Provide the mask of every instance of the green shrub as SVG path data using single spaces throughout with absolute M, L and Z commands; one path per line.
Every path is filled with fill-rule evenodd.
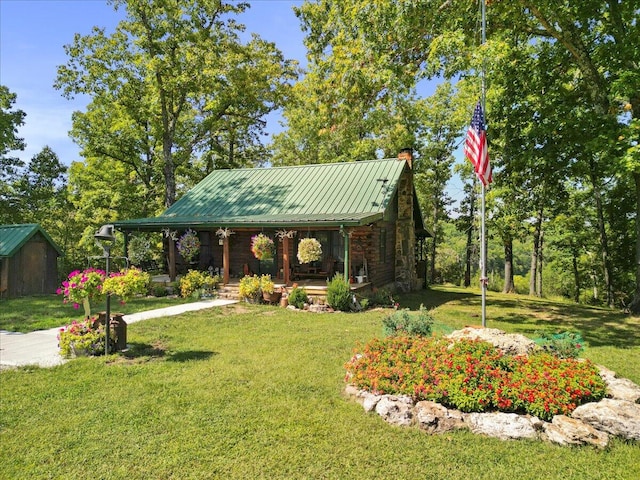
M 570 414 L 578 405 L 602 399 L 606 391 L 606 386 L 596 366 L 589 361 L 559 358 L 544 352 L 528 356 L 508 357 L 490 343 L 465 339 L 452 344 L 445 338 L 409 336 L 392 336 L 381 340 L 376 339 L 368 343 L 361 354 L 356 354 L 346 365 L 347 372 L 346 379 L 357 387 L 378 394 L 410 395 L 415 400 L 430 400 L 467 412 L 494 410 L 531 414 L 546 421 L 558 414 Z
M 186 275 L 181 278 L 179 282 L 181 297 L 186 298 L 190 296 L 199 296 L 203 294 L 212 292 L 221 278 L 217 275 L 211 275 L 207 272 L 203 272 L 196 270 L 189 270 Z
M 387 307 L 392 306 L 396 303 L 391 293 L 389 290 L 383 288 L 379 289 L 375 288 L 370 292 L 364 295 L 368 301 L 369 306 L 380 306 Z
M 383 320 L 383 331 L 385 335 L 390 336 L 396 335 L 423 336 L 427 336 L 431 335 L 433 322 L 433 318 L 425 308 L 421 304 L 419 314 L 411 314 L 408 309 L 400 310 L 386 316 Z
M 295 306 L 296 308 L 303 309 L 306 302 L 307 304 L 309 300 L 306 293 L 304 289 L 298 287 L 294 287 L 291 291 L 288 296 L 288 303 Z
M 546 351 L 560 358 L 577 358 L 584 349 L 586 344 L 579 333 L 565 331 L 565 332 L 553 334 L 542 333 L 540 338 L 539 338 L 534 341 Z
M 261 282 L 260 278 L 256 275 L 251 276 L 247 275 L 240 280 L 239 285 L 239 294 L 240 298 L 244 299 L 251 302 L 256 302 L 259 300 L 261 293 Z
M 167 296 L 169 292 L 165 286 L 156 284 L 152 286 L 152 292 L 153 296 L 158 297 L 163 297 Z
M 327 304 L 336 310 L 347 311 L 350 309 L 352 299 L 352 295 L 350 287 L 341 274 L 337 273 L 327 284 Z

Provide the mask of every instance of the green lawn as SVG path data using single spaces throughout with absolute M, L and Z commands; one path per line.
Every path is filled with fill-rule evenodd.
M 0 330 L 14 331 L 26 333 L 31 331 L 48 329 L 61 326 L 82 318 L 84 314 L 83 308 L 75 309 L 72 304 L 64 304 L 62 296 L 58 295 L 43 295 L 24 298 L 10 299 L 0 299 Z M 127 314 L 185 303 L 193 300 L 171 297 L 137 297 L 121 305 L 115 298 L 111 302 L 111 311 Z M 107 301 L 91 304 L 92 314 L 105 310 Z
M 569 448 L 531 441 L 502 441 L 461 432 L 433 437 L 415 429 L 393 427 L 342 395 L 345 362 L 351 357 L 356 344 L 381 335 L 383 310 L 354 314 L 312 314 L 273 307 L 238 305 L 131 324 L 127 333 L 131 351 L 106 358 L 82 358 L 51 369 L 26 368 L 0 372 L 0 478 L 127 479 L 280 479 L 458 479 L 462 478 L 493 479 L 621 479 L 640 478 L 640 445 L 616 440 L 604 452 L 589 447 Z M 590 345 L 585 355 L 640 383 L 640 320 L 603 310 L 518 297 L 489 294 L 488 326 L 535 336 L 535 332 L 546 328 L 579 330 Z M 464 289 L 441 288 L 401 297 L 401 306 L 416 308 L 422 303 L 435 308 L 436 321 L 456 327 L 479 323 L 480 296 Z

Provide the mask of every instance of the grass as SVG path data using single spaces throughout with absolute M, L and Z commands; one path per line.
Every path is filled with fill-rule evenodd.
M 81 306 L 76 311 L 71 304 L 64 304 L 60 295 L 42 295 L 33 297 L 0 300 L 0 330 L 28 333 L 32 331 L 53 328 L 68 324 L 73 320 L 78 320 L 83 317 L 84 311 Z M 116 299 L 111 301 L 111 311 L 127 314 L 147 310 L 166 307 L 184 303 L 192 299 L 185 300 L 181 298 L 163 297 L 137 297 L 124 304 L 120 304 Z M 98 304 L 91 304 L 93 314 L 105 310 L 107 304 L 103 301 Z
M 357 345 L 382 334 L 383 310 L 354 314 L 311 314 L 269 307 L 237 305 L 131 324 L 127 332 L 131 350 L 108 358 L 81 358 L 51 369 L 25 368 L 0 372 L 0 478 L 203 479 L 213 478 L 326 479 L 448 479 L 469 478 L 514 479 L 560 478 L 565 479 L 639 478 L 640 474 L 640 445 L 615 439 L 608 449 L 569 448 L 531 441 L 502 441 L 461 432 L 433 437 L 417 430 L 390 426 L 374 414 L 368 414 L 358 405 L 342 396 L 344 365 Z M 588 341 L 597 340 L 585 353 L 591 357 L 640 383 L 640 347 L 638 339 L 640 320 L 605 310 L 489 294 L 488 326 L 530 334 L 544 328 L 578 329 Z M 436 321 L 456 327 L 478 323 L 479 296 L 462 289 L 440 288 L 399 298 L 402 306 L 416 307 L 421 303 L 435 308 Z

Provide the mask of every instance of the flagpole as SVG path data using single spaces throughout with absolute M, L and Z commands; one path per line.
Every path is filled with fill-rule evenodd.
M 486 265 L 486 250 L 485 227 L 485 182 L 481 182 L 481 233 L 480 237 L 481 245 L 481 269 L 481 279 L 480 279 L 482 295 L 482 327 L 486 327 L 486 294 L 487 288 Z M 485 61 L 483 52 L 482 68 L 481 73 L 481 96 L 482 110 L 484 113 L 484 129 L 486 133 L 486 94 L 485 71 Z M 481 0 L 481 15 L 482 19 L 481 30 L 481 44 L 484 45 L 486 41 L 486 0 Z

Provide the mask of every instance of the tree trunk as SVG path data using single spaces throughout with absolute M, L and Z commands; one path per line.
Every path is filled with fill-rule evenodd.
M 436 205 L 434 209 L 433 220 L 433 236 L 431 244 L 431 250 L 430 254 L 431 258 L 430 283 L 434 284 L 436 280 L 436 270 L 435 266 L 436 262 L 437 244 L 438 240 L 438 205 L 436 201 Z
M 539 239 L 539 245 L 537 259 L 538 257 L 537 278 L 537 282 L 536 291 L 538 297 L 543 297 L 543 291 L 542 289 L 543 285 L 543 268 L 544 246 L 544 231 L 545 230 L 541 229 Z
M 640 314 L 640 173 L 634 171 L 633 176 L 635 184 L 636 202 L 635 235 L 636 233 L 635 254 L 635 275 L 636 285 L 633 299 L 630 305 L 630 311 L 635 314 Z
M 579 304 L 580 296 L 580 278 L 578 266 L 578 254 L 574 249 L 572 252 L 572 261 L 574 280 L 574 301 Z
M 536 285 L 537 287 L 537 277 L 538 259 L 540 244 L 540 238 L 543 216 L 543 209 L 541 208 L 537 213 L 533 236 L 533 246 L 531 260 L 530 278 L 529 295 L 533 296 L 537 295 Z
M 504 253 L 505 257 L 504 276 L 504 284 L 503 293 L 515 293 L 515 288 L 513 274 L 513 239 L 509 234 L 504 240 Z
M 614 307 L 613 294 L 613 290 L 611 278 L 611 272 L 608 248 L 608 241 L 605 224 L 602 202 L 602 197 L 599 184 L 597 180 L 594 163 L 592 159 L 590 162 L 590 175 L 593 188 L 596 207 L 599 234 L 603 268 L 603 277 L 606 295 L 606 299 L 607 303 L 610 307 Z

